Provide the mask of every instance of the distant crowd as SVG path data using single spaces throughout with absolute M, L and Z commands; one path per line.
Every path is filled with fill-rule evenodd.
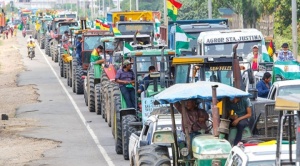
M 1 34 L 3 39 L 8 39 L 10 33 L 11 38 L 17 35 L 17 30 L 18 30 L 17 26 L 12 27 L 6 26 L 8 27 L 1 27 L 0 30 L 0 34 Z

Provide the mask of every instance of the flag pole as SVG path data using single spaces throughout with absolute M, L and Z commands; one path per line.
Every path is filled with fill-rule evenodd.
M 177 23 L 174 23 L 175 29 L 174 42 L 175 56 L 175 58 L 177 53 L 176 46 L 176 35 Z
M 165 41 L 166 40 L 165 42 L 168 47 L 168 32 L 169 34 L 168 29 L 168 23 L 167 8 L 167 0 L 164 0 L 164 24 L 166 27 L 166 35 L 165 33 L 166 37 Z

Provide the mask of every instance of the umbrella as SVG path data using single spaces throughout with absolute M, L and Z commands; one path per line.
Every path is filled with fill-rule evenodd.
M 174 103 L 183 100 L 193 99 L 212 100 L 212 86 L 217 85 L 218 85 L 217 92 L 217 98 L 220 99 L 226 97 L 230 97 L 228 98 L 232 99 L 236 97 L 248 97 L 252 95 L 248 93 L 233 87 L 221 83 L 215 82 L 197 81 L 199 82 L 194 83 L 190 83 L 176 84 L 166 89 L 160 93 L 154 96 L 154 99 L 159 102 L 163 104 L 166 103 Z

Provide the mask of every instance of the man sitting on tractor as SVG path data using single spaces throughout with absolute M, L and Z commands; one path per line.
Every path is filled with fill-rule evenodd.
M 186 132 L 190 134 L 191 141 L 194 136 L 201 134 L 200 132 L 201 130 L 205 132 L 206 132 L 208 128 L 206 124 L 206 122 L 209 118 L 208 114 L 207 113 L 204 109 L 199 109 L 197 105 L 197 102 L 198 101 L 190 99 L 192 100 L 187 100 L 185 103 L 187 104 L 185 105 L 187 116 L 187 124 L 185 124 L 185 122 L 182 118 L 182 128 L 184 133 L 186 133 L 185 129 L 185 125 L 187 127 L 189 131 Z M 182 105 L 180 102 L 176 102 L 174 105 L 178 111 L 182 114 Z
M 251 110 L 251 104 L 249 98 L 237 98 L 237 97 L 233 99 L 226 103 L 226 110 L 228 111 L 233 110 L 235 114 L 230 116 L 231 122 L 232 120 L 231 126 L 233 126 L 237 128 L 237 131 L 236 136 L 234 141 L 234 145 L 236 145 L 241 141 L 244 128 L 248 126 L 249 125 L 248 118 L 250 118 L 252 113 Z
M 288 49 L 288 45 L 287 43 L 283 43 L 282 45 L 282 49 L 278 54 L 278 61 L 294 61 L 295 59 L 292 52 Z
M 135 90 L 133 85 L 135 81 L 135 78 L 134 73 L 131 68 L 132 67 L 132 63 L 128 60 L 125 60 L 123 63 L 123 67 L 117 71 L 115 80 L 118 84 L 119 83 L 120 90 L 125 100 L 128 109 L 129 108 L 135 108 Z
M 69 44 L 69 34 L 68 36 L 69 32 L 67 31 L 65 31 L 62 37 L 62 46 L 66 47 L 64 46 L 67 45 Z
M 149 85 L 151 79 L 150 77 L 150 73 L 154 72 L 156 71 L 155 66 L 149 66 L 148 70 L 149 72 L 149 74 L 144 77 L 142 82 L 141 82 L 139 86 L 138 93 L 142 93 L 145 89 L 146 90 Z

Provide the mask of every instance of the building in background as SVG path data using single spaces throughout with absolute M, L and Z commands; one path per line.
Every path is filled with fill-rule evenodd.
M 232 29 L 238 29 L 243 28 L 243 21 L 242 16 L 235 13 L 232 9 L 228 8 L 219 8 L 218 11 L 221 16 L 221 18 L 227 18 L 229 23 L 227 24 L 229 24 L 229 28 Z

